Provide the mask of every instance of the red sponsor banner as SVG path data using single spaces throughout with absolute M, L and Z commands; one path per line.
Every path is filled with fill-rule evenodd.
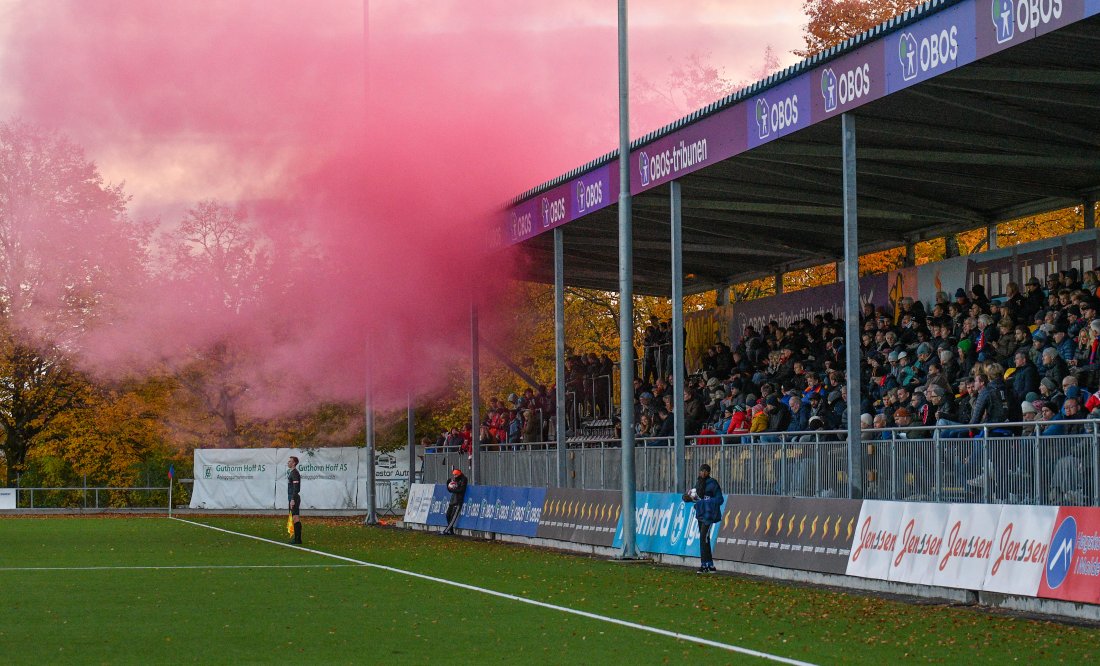
M 1047 548 L 1047 560 L 1039 587 L 1038 597 L 1089 603 L 1100 603 L 1100 508 L 1090 507 L 1060 507 Z

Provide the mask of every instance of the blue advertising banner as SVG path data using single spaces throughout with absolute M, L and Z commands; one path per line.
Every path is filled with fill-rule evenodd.
M 458 528 L 532 537 L 536 536 L 546 493 L 546 488 L 531 488 L 480 486 L 470 485 L 467 490 L 462 512 L 457 523 Z M 445 485 L 436 485 L 426 524 L 443 527 L 446 523 L 446 512 L 450 496 Z
M 638 492 L 636 502 L 636 544 L 639 551 L 685 556 L 697 556 L 699 552 L 699 533 L 693 503 L 685 503 L 679 494 Z M 622 546 L 622 524 L 619 520 L 613 544 L 617 548 Z M 711 528 L 712 549 L 717 541 L 718 529 Z

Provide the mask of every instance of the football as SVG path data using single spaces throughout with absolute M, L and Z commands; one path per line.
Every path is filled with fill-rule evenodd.
M 448 489 L 453 491 L 457 489 L 457 482 L 456 482 L 452 480 L 447 485 Z

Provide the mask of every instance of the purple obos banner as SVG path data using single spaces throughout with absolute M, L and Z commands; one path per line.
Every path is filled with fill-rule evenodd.
M 608 547 L 612 546 L 620 520 L 622 495 L 620 491 L 587 490 L 567 488 L 547 488 L 540 520 L 535 537 Z
M 754 148 L 807 127 L 812 123 L 810 74 L 806 74 L 770 89 L 743 102 L 737 106 L 744 106 L 744 112 L 747 128 L 748 148 Z
M 1010 47 L 1092 15 L 1100 11 L 1095 0 L 980 0 L 974 4 L 976 30 L 977 57 L 983 57 Z
M 846 569 L 862 501 L 843 499 L 819 499 L 742 495 L 727 495 L 726 508 L 714 552 L 715 558 L 784 568 L 842 574 Z
M 975 22 L 972 2 L 966 2 L 909 25 L 885 37 L 886 93 L 892 93 L 924 81 L 971 62 L 975 59 Z
M 811 84 L 818 83 L 812 95 L 812 119 L 815 123 L 845 112 L 880 98 L 885 94 L 884 46 L 882 41 L 876 41 L 810 72 Z
M 744 117 L 740 110 L 740 104 L 721 111 L 688 126 L 670 135 L 656 140 L 632 152 L 630 179 L 632 193 L 637 194 L 743 152 L 746 148 L 746 127 Z

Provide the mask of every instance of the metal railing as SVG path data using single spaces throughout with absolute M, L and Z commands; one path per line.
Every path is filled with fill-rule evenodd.
M 1096 419 L 1052 422 L 1024 422 L 968 426 L 958 424 L 863 430 L 859 449 L 861 466 L 854 484 L 854 495 L 864 498 L 918 501 L 1069 505 L 1100 505 L 1100 423 Z M 847 432 L 821 430 L 740 435 L 704 435 L 687 438 L 685 471 L 689 477 L 676 484 L 672 438 L 639 437 L 635 451 L 638 491 L 673 492 L 693 481 L 699 465 L 707 462 L 727 493 L 811 497 L 847 497 L 849 493 Z M 544 442 L 509 446 L 481 452 L 480 481 L 487 485 L 524 486 L 552 486 L 556 478 L 556 443 Z M 567 477 L 570 488 L 621 489 L 621 444 L 616 438 L 568 442 Z M 438 452 L 425 455 L 425 480 L 434 483 L 443 482 L 452 467 L 468 468 L 467 456 L 456 452 Z M 1042 432 L 1054 424 L 1079 432 L 1050 435 Z
M 16 487 L 16 508 L 39 509 L 55 508 L 62 509 L 145 508 L 167 509 L 169 502 L 169 487 Z

